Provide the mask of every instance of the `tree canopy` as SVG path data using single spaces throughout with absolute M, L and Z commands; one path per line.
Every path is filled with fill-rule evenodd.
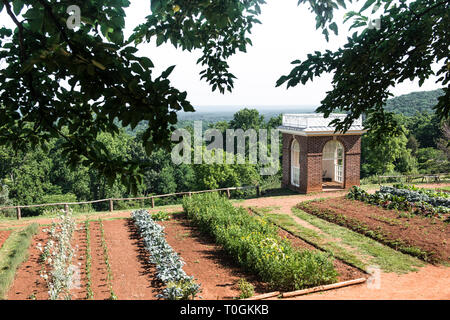
M 6 13 L 15 25 L 14 29 L 0 27 L 0 61 L 6 62 L 0 73 L 0 145 L 14 146 L 15 150 L 26 149 L 26 145 L 40 146 L 46 151 L 52 138 L 62 138 L 61 149 L 69 164 L 73 167 L 83 164 L 95 169 L 112 183 L 117 176 L 134 189 L 143 180 L 142 170 L 148 163 L 112 153 L 98 136 L 102 133 L 119 134 L 118 122 L 133 129 L 142 121 L 146 121 L 146 128 L 140 139 L 148 155 L 159 147 L 170 147 L 170 134 L 176 124 L 178 111 L 195 111 L 186 94 L 173 86 L 168 78 L 174 66 L 157 75 L 153 71 L 155 62 L 148 57 L 137 56 L 138 45 L 155 39 L 157 44 L 169 43 L 182 50 L 200 49 L 202 53 L 197 63 L 204 67 L 199 76 L 208 83 L 213 91 L 218 90 L 222 93 L 233 90 L 235 76 L 231 73 L 227 60 L 238 51 L 244 51 L 252 43 L 249 36 L 265 0 L 148 0 L 152 12 L 134 31 L 128 39 L 124 38 L 125 10 L 130 4 L 130 0 L 0 0 L 0 12 Z M 352 121 L 364 112 L 369 114 L 368 126 L 380 126 L 388 130 L 397 127 L 388 125 L 393 118 L 383 111 L 383 103 L 389 95 L 389 87 L 406 79 L 418 79 L 422 82 L 433 74 L 432 63 L 438 63 L 441 67 L 437 73 L 441 86 L 448 85 L 450 74 L 448 53 L 450 16 L 449 1 L 416 0 L 408 3 L 404 0 L 367 0 L 360 12 L 349 12 L 346 17 L 354 19 L 353 28 L 366 27 L 368 18 L 363 16 L 364 11 L 383 5 L 385 13 L 382 18 L 380 30 L 365 30 L 353 34 L 344 47 L 336 51 L 317 52 L 308 56 L 307 60 L 293 62 L 296 66 L 288 76 L 282 76 L 277 85 L 285 83 L 290 87 L 306 82 L 325 72 L 334 72 L 333 90 L 329 92 L 318 110 L 328 114 L 337 109 L 348 112 L 348 116 L 337 128 L 348 128 Z M 328 40 L 329 31 L 338 32 L 333 16 L 335 10 L 346 7 L 347 0 L 312 1 L 298 0 L 299 5 L 308 5 L 316 17 L 316 28 L 320 28 Z M 81 11 L 81 23 L 75 30 L 67 26 L 67 7 L 77 5 Z M 449 117 L 449 89 L 444 87 L 444 93 L 435 108 L 441 118 Z

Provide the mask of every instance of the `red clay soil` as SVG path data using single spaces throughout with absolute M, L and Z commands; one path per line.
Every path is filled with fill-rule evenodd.
M 110 298 L 110 290 L 107 281 L 107 267 L 105 262 L 103 249 L 102 244 L 102 238 L 101 234 L 100 225 L 98 221 L 90 221 L 90 237 L 91 259 L 91 289 L 93 293 L 93 300 L 105 300 Z M 109 258 L 111 256 L 109 252 L 108 254 Z
M 174 215 L 170 221 L 159 222 L 165 227 L 166 239 L 169 244 L 182 258 L 186 264 L 182 269 L 190 276 L 194 276 L 196 282 L 200 284 L 202 291 L 199 295 L 202 299 L 213 300 L 227 300 L 239 297 L 240 292 L 237 283 L 242 278 L 253 284 L 255 288 L 255 295 L 269 292 L 267 285 L 258 281 L 255 276 L 244 273 L 242 270 L 223 249 L 216 245 L 213 239 L 200 233 L 183 215 Z
M 113 290 L 119 300 L 152 300 L 157 299 L 156 295 L 162 293 L 162 285 L 156 278 L 156 268 L 148 263 L 148 255 L 137 233 L 133 223 L 130 219 L 121 219 L 117 220 L 103 221 L 105 235 L 113 278 L 112 284 Z
M 310 299 L 317 300 L 321 299 L 328 300 L 450 300 L 450 285 L 449 268 L 444 266 L 439 266 L 427 265 L 418 271 L 400 275 L 395 273 L 381 273 L 380 278 L 379 288 L 372 288 L 365 284 L 348 287 L 292 298 L 298 300 Z
M 11 233 L 11 231 L 7 230 L 9 231 L 0 231 L 0 249 L 3 245 L 3 244 L 8 238 Z
M 333 264 L 338 274 L 338 282 L 341 282 L 361 278 L 368 278 L 368 275 L 359 269 L 355 267 L 349 265 L 338 259 L 334 259 Z M 284 230 L 279 229 L 279 235 L 283 238 L 285 238 L 290 241 L 291 244 L 294 248 L 312 250 L 320 250 L 315 247 L 299 238 Z
M 29 249 L 29 259 L 20 266 L 19 267 L 16 273 L 14 281 L 8 292 L 7 297 L 8 300 L 25 300 L 30 299 L 43 300 L 47 300 L 49 296 L 48 293 L 48 289 L 45 280 L 40 277 L 41 264 L 38 262 L 41 252 L 37 248 L 37 244 L 40 243 L 44 247 L 47 242 L 48 236 L 47 232 L 42 232 L 42 228 L 40 228 L 40 232 L 33 237 L 31 245 Z
M 348 218 L 354 219 L 368 227 L 371 230 L 381 232 L 388 240 L 403 240 L 407 245 L 417 247 L 427 252 L 432 253 L 432 257 L 438 261 L 443 261 L 450 262 L 450 225 L 437 218 L 433 219 L 417 215 L 410 218 L 401 217 L 393 210 L 387 210 L 355 200 L 351 200 L 341 197 L 328 201 L 311 202 L 307 205 L 320 210 L 330 210 L 337 215 L 342 215 Z M 300 204 L 301 209 L 309 213 L 314 214 L 313 210 L 308 210 L 304 205 Z

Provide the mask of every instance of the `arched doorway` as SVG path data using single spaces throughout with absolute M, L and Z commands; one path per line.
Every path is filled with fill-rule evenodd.
M 344 181 L 344 147 L 341 142 L 335 140 L 331 140 L 326 143 L 323 149 L 322 160 L 322 176 L 324 185 L 329 186 L 341 186 Z
M 294 139 L 291 145 L 291 184 L 298 187 L 300 184 L 300 147 L 298 142 L 294 137 Z

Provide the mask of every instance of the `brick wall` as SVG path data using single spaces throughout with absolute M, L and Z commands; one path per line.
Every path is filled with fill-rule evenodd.
M 334 137 L 330 136 L 300 136 L 283 133 L 283 149 L 282 170 L 283 174 L 282 179 L 282 186 L 303 193 L 308 193 L 322 191 L 322 154 L 324 145 Z M 341 142 L 344 146 L 345 151 L 344 168 L 344 188 L 350 188 L 351 186 L 360 184 L 360 171 L 361 135 L 349 135 L 347 136 L 337 136 L 337 140 Z M 291 147 L 294 137 L 299 142 L 300 148 L 300 186 L 296 187 L 291 184 Z

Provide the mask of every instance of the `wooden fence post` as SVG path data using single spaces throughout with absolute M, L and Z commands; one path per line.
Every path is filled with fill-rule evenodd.
M 230 190 L 228 187 L 226 191 L 227 191 L 227 194 L 229 200 L 231 197 Z
M 110 212 L 113 212 L 114 208 L 113 201 L 110 197 L 109 202 L 109 206 Z
M 65 214 L 67 215 L 69 211 L 69 207 L 68 204 L 65 204 L 64 206 Z
M 21 218 L 21 209 L 18 205 L 17 210 L 17 219 L 20 220 Z
M 256 191 L 257 197 L 260 197 L 261 193 L 260 192 L 260 187 L 258 184 L 256 187 Z
M 156 207 L 155 206 L 155 204 L 154 197 L 151 198 L 152 202 L 152 208 Z

